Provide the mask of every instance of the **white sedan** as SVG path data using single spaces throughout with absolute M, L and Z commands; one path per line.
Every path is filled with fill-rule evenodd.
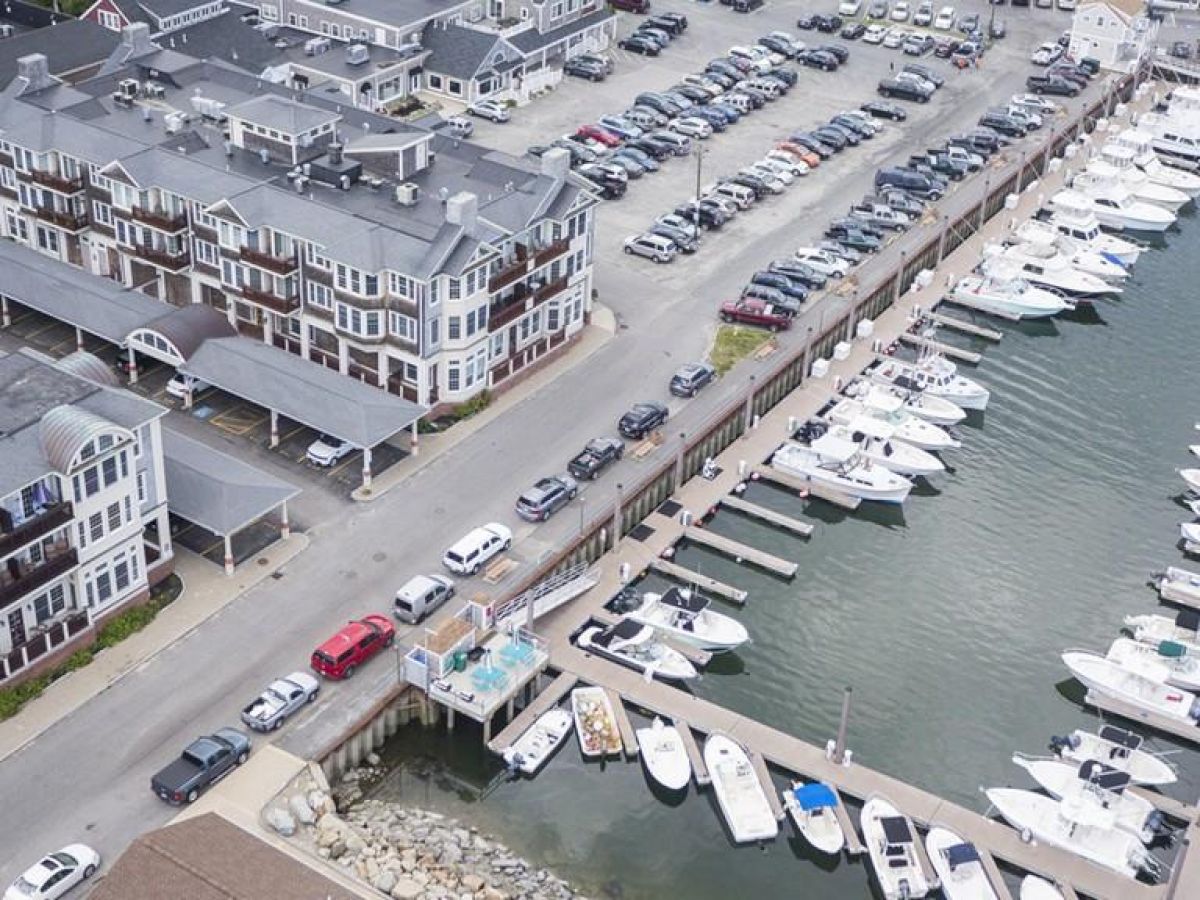
M 777 168 L 769 163 L 765 160 L 761 160 L 748 166 L 745 171 L 758 175 L 766 179 L 771 179 L 780 181 L 785 186 L 793 184 L 795 177 L 789 168 Z
M 65 895 L 69 890 L 94 874 L 100 864 L 100 855 L 88 846 L 80 844 L 72 844 L 57 852 L 49 854 L 27 870 L 9 887 L 4 895 L 4 900 L 54 900 Z
M 669 128 L 679 134 L 698 139 L 706 139 L 712 135 L 713 131 L 712 127 L 709 123 L 698 117 L 686 116 L 674 120 L 670 123 Z
M 785 167 L 796 176 L 808 175 L 810 169 L 809 165 L 786 151 L 772 149 L 762 161 L 775 167 Z
M 903 0 L 898 0 L 898 2 L 894 5 L 890 14 L 890 20 L 897 22 L 907 22 L 910 12 L 909 4 Z
M 307 448 L 306 457 L 309 462 L 322 467 L 331 467 L 354 451 L 355 447 L 348 442 L 326 434 L 322 434 Z
M 804 263 L 822 275 L 840 278 L 845 276 L 848 270 L 846 262 L 836 258 L 831 254 L 818 248 L 810 247 L 801 247 L 794 254 L 797 260 Z
M 165 389 L 168 395 L 183 400 L 189 393 L 194 397 L 209 389 L 210 385 L 195 377 L 181 372 L 177 372 L 168 382 Z
M 497 123 L 508 122 L 511 117 L 507 107 L 503 103 L 493 100 L 482 100 L 467 107 L 467 112 L 471 115 L 487 119 Z
M 887 27 L 880 25 L 870 25 L 862 36 L 861 41 L 867 44 L 881 44 L 890 31 Z
M 1039 46 L 1031 55 L 1031 62 L 1036 65 L 1043 66 L 1048 66 L 1059 58 L 1063 52 L 1063 48 L 1056 43 L 1052 42 L 1046 42 Z

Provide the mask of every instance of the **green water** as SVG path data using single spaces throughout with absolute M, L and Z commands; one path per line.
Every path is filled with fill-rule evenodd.
M 754 643 L 711 667 L 696 693 L 822 746 L 836 730 L 842 687 L 855 688 L 849 743 L 858 760 L 983 812 L 982 786 L 1031 786 L 1009 759 L 1014 750 L 1043 753 L 1049 736 L 1096 723 L 1058 657 L 1064 648 L 1106 649 L 1125 615 L 1157 607 L 1147 576 L 1179 561 L 1178 524 L 1190 515 L 1175 499 L 1183 484 L 1174 469 L 1189 464 L 1188 443 L 1197 443 L 1200 307 L 1195 280 L 1200 273 L 1200 226 L 1187 215 L 1161 248 L 1144 254 L 1124 296 L 1066 320 L 1000 327 L 1005 338 L 995 345 L 944 336 L 986 354 L 975 375 L 992 389 L 991 407 L 961 430 L 965 447 L 945 457 L 953 472 L 913 496 L 905 507 L 847 514 L 801 501 L 764 485 L 752 485 L 748 498 L 819 522 L 809 543 L 724 512 L 710 527 L 801 563 L 800 575 L 789 584 L 695 547 L 683 549 L 681 563 L 750 590 L 749 605 L 734 613 L 749 627 Z M 595 895 L 634 898 L 866 898 L 874 891 L 864 863 L 814 861 L 789 828 L 767 849 L 732 847 L 709 791 L 669 803 L 651 792 L 639 764 L 585 764 L 572 741 L 534 781 L 506 782 L 472 730 L 450 737 L 413 728 L 396 737 L 388 752 L 400 765 L 379 789 L 383 795 L 448 811 L 499 835 L 517 850 Z M 1181 780 L 1167 792 L 1191 801 L 1200 793 L 1200 754 L 1158 737 L 1156 747 L 1177 749 Z

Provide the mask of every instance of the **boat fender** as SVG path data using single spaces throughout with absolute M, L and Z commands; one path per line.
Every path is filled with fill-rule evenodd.
M 1032 830 L 1027 827 L 1021 829 L 1020 834 L 1021 839 L 1024 843 L 1031 844 L 1033 840 Z

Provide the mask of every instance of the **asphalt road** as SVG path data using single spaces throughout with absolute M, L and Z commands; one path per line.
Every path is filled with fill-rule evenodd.
M 816 236 L 824 221 L 867 190 L 876 165 L 927 145 L 931 138 L 970 126 L 983 108 L 1018 90 L 1029 67 L 1021 61 L 1037 42 L 1060 31 L 1064 17 L 1040 10 L 1021 10 L 1030 21 L 987 59 L 986 71 L 962 74 L 908 124 L 818 170 L 808 181 L 709 240 L 699 256 L 666 268 L 623 257 L 617 247 L 635 220 L 647 221 L 665 208 L 663 199 L 687 197 L 694 175 L 685 164 L 634 187 L 625 200 L 601 212 L 597 282 L 602 300 L 616 311 L 623 327 L 607 345 L 498 419 L 432 462 L 383 500 L 365 507 L 347 505 L 310 530 L 311 546 L 278 580 L 269 579 L 0 765 L 0 791 L 6 810 L 0 821 L 0 884 L 5 884 L 41 853 L 70 841 L 86 840 L 111 861 L 137 834 L 165 823 L 174 813 L 149 792 L 149 778 L 193 736 L 237 720 L 237 711 L 271 678 L 305 666 L 310 649 L 350 616 L 386 608 L 397 585 L 415 571 L 435 571 L 443 548 L 481 521 L 500 520 L 516 527 L 516 558 L 534 562 L 579 526 L 581 516 L 609 501 L 617 480 L 636 481 L 644 464 L 628 459 L 582 492 L 582 497 L 544 526 L 521 524 L 510 511 L 515 494 L 539 476 L 559 469 L 593 435 L 612 432 L 620 412 L 637 399 L 667 399 L 666 382 L 678 363 L 703 356 L 713 334 L 715 301 L 734 292 L 753 269 Z M 800 86 L 739 133 L 737 126 L 713 141 L 713 164 L 760 156 L 770 135 L 868 98 L 894 52 L 857 48 L 847 71 L 834 77 L 805 71 Z M 692 21 L 688 64 L 697 69 L 725 43 L 793 24 L 782 3 L 739 17 L 723 7 L 664 2 L 657 5 L 684 9 Z M 747 364 L 691 402 L 673 401 L 670 434 L 699 422 L 740 390 L 757 364 Z M 396 677 L 394 667 L 379 659 L 346 684 L 326 685 L 320 707 L 344 710 L 368 686 Z M 524 143 L 536 143 L 535 118 L 560 116 L 588 85 L 572 85 L 533 109 Z M 291 743 L 317 739 L 313 717 L 310 713 L 284 730 Z M 698 37 L 708 31 L 709 50 Z

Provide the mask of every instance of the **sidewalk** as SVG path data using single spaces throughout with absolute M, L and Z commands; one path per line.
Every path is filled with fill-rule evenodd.
M 379 499 L 435 459 L 532 396 L 557 377 L 581 364 L 610 341 L 617 330 L 616 317 L 609 308 L 595 303 L 591 322 L 581 333 L 574 347 L 569 348 L 564 357 L 541 369 L 513 388 L 502 393 L 484 410 L 456 424 L 445 432 L 420 436 L 419 453 L 408 456 L 374 479 L 371 488 L 358 487 L 351 495 L 355 501 L 368 503 Z
M 66 717 L 166 648 L 198 627 L 236 598 L 290 561 L 309 545 L 308 536 L 294 532 L 288 539 L 277 542 L 241 566 L 233 576 L 226 576 L 222 567 L 182 548 L 176 548 L 176 573 L 183 582 L 182 594 L 145 628 L 114 647 L 101 651 L 90 664 L 67 675 L 51 684 L 41 696 L 30 702 L 15 716 L 0 725 L 0 762 L 14 754 Z M 258 558 L 267 559 L 266 564 L 257 564 Z

